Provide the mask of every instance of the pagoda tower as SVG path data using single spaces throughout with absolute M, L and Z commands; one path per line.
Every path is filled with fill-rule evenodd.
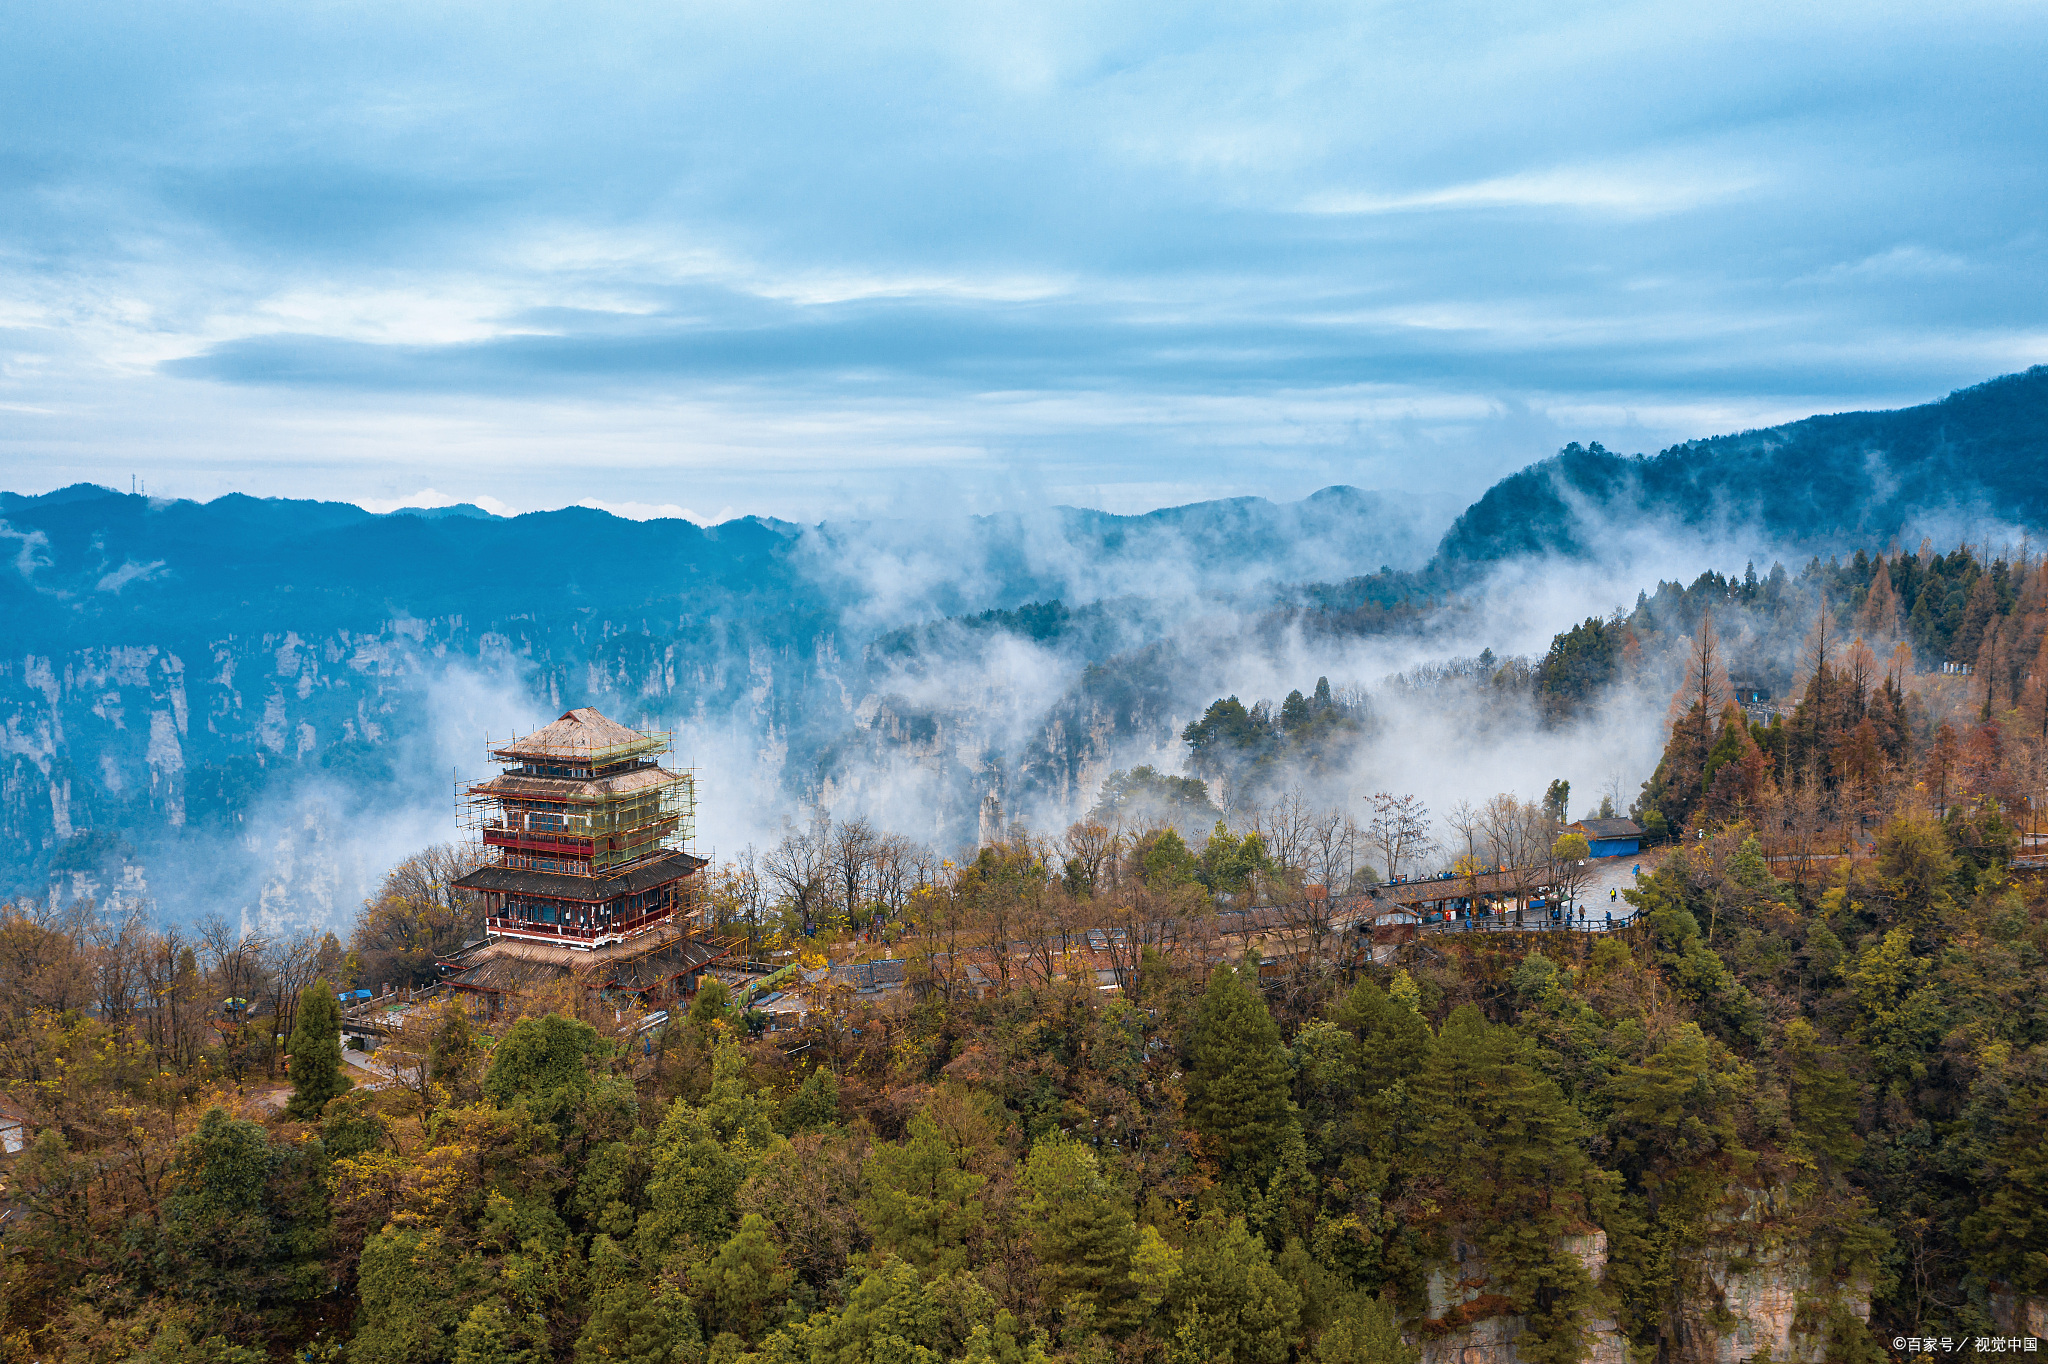
M 667 733 L 629 729 L 584 706 L 526 737 L 488 748 L 490 758 L 504 765 L 501 775 L 466 787 L 467 826 L 480 836 L 488 861 L 454 883 L 484 896 L 486 930 L 491 936 L 592 950 L 660 928 L 691 908 L 703 860 L 686 851 L 693 833 L 694 785 L 693 774 L 668 770 L 659 761 L 670 745 Z

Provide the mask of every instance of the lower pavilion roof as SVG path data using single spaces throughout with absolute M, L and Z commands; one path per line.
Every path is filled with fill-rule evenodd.
M 681 851 L 670 851 L 605 876 L 587 876 L 486 865 L 452 882 L 456 886 L 479 891 L 506 893 L 594 903 L 645 891 L 691 874 L 708 864 L 706 860 Z
M 580 979 L 586 986 L 640 992 L 662 988 L 678 976 L 692 972 L 732 952 L 732 945 L 701 939 L 675 928 L 628 943 L 613 942 L 589 952 L 560 945 L 491 939 L 471 943 L 438 963 L 448 983 L 457 989 L 497 994 L 517 994 L 567 979 Z

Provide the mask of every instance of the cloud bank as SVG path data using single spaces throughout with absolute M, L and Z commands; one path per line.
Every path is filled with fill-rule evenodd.
M 0 118 L 10 130 L 0 209 L 0 456 L 15 488 L 141 473 L 165 494 L 284 493 L 403 502 L 424 492 L 521 510 L 590 500 L 716 516 L 723 507 L 806 520 L 920 502 L 987 511 L 1060 501 L 1127 511 L 1233 493 L 1292 498 L 1333 482 L 1415 493 L 1478 485 L 1575 437 L 1626 449 L 1818 411 L 1906 403 L 2048 357 L 2041 315 L 2046 18 L 2027 6 L 1819 11 L 1641 2 L 1504 13 L 1470 6 L 829 6 L 800 2 L 633 12 L 557 4 L 309 9 L 214 3 L 141 13 L 90 4 L 25 11 L 0 47 Z

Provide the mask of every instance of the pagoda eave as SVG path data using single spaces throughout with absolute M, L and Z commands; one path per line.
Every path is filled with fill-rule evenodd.
M 486 865 L 454 881 L 454 885 L 482 892 L 523 895 L 584 903 L 601 903 L 625 895 L 636 894 L 691 875 L 708 864 L 706 860 L 682 851 L 669 851 L 627 868 L 595 877 Z

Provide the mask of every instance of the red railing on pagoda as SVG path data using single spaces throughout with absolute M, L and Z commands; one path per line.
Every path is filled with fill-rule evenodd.
M 630 830 L 607 835 L 602 839 L 589 835 L 576 835 L 544 830 L 522 829 L 495 822 L 485 824 L 482 830 L 484 843 L 489 846 L 522 850 L 559 852 L 585 859 L 593 857 L 600 842 L 609 841 L 617 845 L 629 845 L 651 850 L 656 842 L 675 828 L 678 820 L 665 817 Z M 615 847 L 606 851 L 624 851 L 624 847 Z
M 509 829 L 499 825 L 486 825 L 483 831 L 485 845 L 523 850 L 560 852 L 588 860 L 593 854 L 593 838 L 536 831 Z
M 630 937 L 651 929 L 675 917 L 684 906 L 676 903 L 609 925 L 593 926 L 553 924 L 542 921 L 493 916 L 485 918 L 487 932 L 502 935 L 528 937 L 538 940 L 572 943 L 593 943 L 598 940 Z

